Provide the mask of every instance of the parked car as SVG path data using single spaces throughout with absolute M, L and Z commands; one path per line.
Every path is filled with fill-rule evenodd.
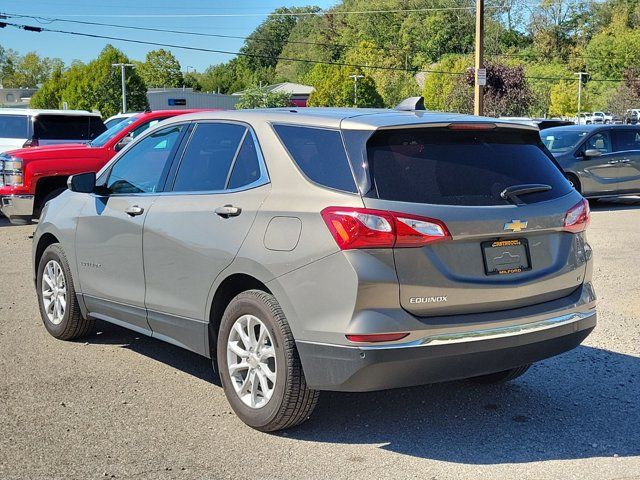
M 612 124 L 613 122 L 613 115 L 609 112 L 593 112 L 592 117 L 592 123 L 597 124 Z
M 87 144 L 69 144 L 28 148 L 13 150 L 0 154 L 0 212 L 14 224 L 24 224 L 39 216 L 40 211 L 45 203 L 58 195 L 67 188 L 67 178 L 76 172 L 97 171 L 110 159 L 133 139 L 150 127 L 167 118 L 190 111 L 167 110 L 137 114 L 106 131 Z
M 625 116 L 624 123 L 626 124 L 630 124 L 634 125 L 638 123 L 638 119 L 640 115 L 640 109 L 629 109 L 625 111 Z
M 592 124 L 595 122 L 591 113 L 584 113 L 584 112 L 576 115 L 574 123 L 578 125 L 587 125 Z
M 120 113 L 110 117 L 104 122 L 107 129 L 108 129 L 133 116 L 137 114 L 135 113 Z
M 0 113 L 0 153 L 12 149 L 64 143 L 87 143 L 107 130 L 99 114 L 81 110 L 42 110 L 1 108 Z
M 595 198 L 640 193 L 640 127 L 625 125 L 591 126 L 573 126 L 548 129 L 540 134 L 544 143 L 562 167 L 568 179 L 581 194 L 588 198 Z
M 41 316 L 47 330 L 58 339 L 74 339 L 89 333 L 95 318 L 119 324 L 212 358 L 232 408 L 246 424 L 270 432 L 300 424 L 311 414 L 321 390 L 370 391 L 472 377 L 487 384 L 520 377 L 532 363 L 576 347 L 596 325 L 595 296 L 591 282 L 592 254 L 584 232 L 589 221 L 589 204 L 570 185 L 540 140 L 537 128 L 480 117 L 408 110 L 288 109 L 206 112 L 171 118 L 142 135 L 98 172 L 71 176 L 70 189 L 46 205 L 33 239 L 33 258 Z

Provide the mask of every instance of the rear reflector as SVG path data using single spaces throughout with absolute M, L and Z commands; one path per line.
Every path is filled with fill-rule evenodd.
M 385 333 L 383 334 L 378 334 L 356 335 L 347 334 L 346 337 L 351 342 L 363 343 L 367 342 L 370 343 L 391 341 L 395 341 L 400 340 L 404 338 L 410 334 L 408 333 Z
M 321 215 L 339 247 L 343 250 L 352 249 L 374 248 L 419 247 L 432 242 L 451 238 L 448 230 L 444 223 L 439 220 L 390 211 L 347 207 L 329 207 L 322 210 Z
M 453 123 L 448 126 L 448 129 L 453 130 L 491 130 L 497 127 L 494 123 Z
M 583 231 L 586 229 L 590 221 L 590 208 L 587 200 L 583 199 L 566 213 L 564 223 L 564 230 L 576 233 Z

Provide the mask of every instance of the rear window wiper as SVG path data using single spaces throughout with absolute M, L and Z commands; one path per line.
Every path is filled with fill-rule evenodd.
M 543 184 L 524 184 L 520 185 L 515 185 L 505 188 L 500 194 L 501 198 L 510 201 L 515 204 L 519 205 L 523 204 L 519 197 L 523 195 L 540 192 L 548 191 L 552 189 L 551 185 Z

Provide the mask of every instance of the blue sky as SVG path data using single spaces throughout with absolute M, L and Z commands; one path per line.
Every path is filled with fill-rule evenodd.
M 247 0 L 233 2 L 229 0 L 157 0 L 149 1 L 107 0 L 2 0 L 0 8 L 3 12 L 106 23 L 229 35 L 246 36 L 267 16 L 252 15 L 269 12 L 280 6 L 302 6 L 312 4 L 326 9 L 334 4 L 334 0 Z M 96 57 L 100 50 L 109 43 L 124 51 L 132 60 L 143 60 L 147 52 L 158 47 L 131 44 L 123 42 L 88 38 L 47 32 L 35 33 L 8 27 L 0 31 L 0 46 L 11 48 L 22 54 L 32 50 L 43 56 L 58 57 L 68 63 L 75 59 L 86 62 Z M 45 26 L 56 29 L 85 32 L 120 37 L 231 51 L 238 51 L 244 40 L 189 36 L 151 32 L 139 32 L 127 29 L 97 27 L 59 22 L 55 22 Z M 181 49 L 171 49 L 180 62 L 184 71 L 188 65 L 202 72 L 208 65 L 224 62 L 233 57 L 228 55 L 189 51 Z M 252 14 L 244 17 L 157 18 L 133 18 L 109 17 L 105 15 L 186 15 L 190 14 L 200 15 L 213 14 Z M 26 19 L 19 21 L 9 18 L 10 22 L 38 25 L 34 20 Z

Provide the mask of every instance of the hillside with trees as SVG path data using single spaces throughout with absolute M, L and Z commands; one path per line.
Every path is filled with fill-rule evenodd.
M 171 52 L 162 49 L 149 52 L 126 81 L 133 90 L 131 108 L 141 108 L 136 102 L 146 87 L 173 87 L 185 85 L 207 92 L 230 93 L 247 90 L 255 96 L 255 87 L 287 81 L 312 85 L 317 89 L 310 99 L 310 105 L 353 106 L 353 74 L 363 75 L 358 84 L 358 106 L 392 106 L 408 96 L 423 95 L 428 109 L 468 112 L 472 109 L 474 30 L 474 2 L 470 0 L 432 0 L 427 4 L 419 0 L 342 0 L 326 12 L 315 6 L 276 9 L 247 37 L 239 55 L 225 63 L 209 66 L 205 71 L 183 74 L 179 61 Z M 486 113 L 492 115 L 562 116 L 575 114 L 577 106 L 578 71 L 589 72 L 588 82 L 583 85 L 582 110 L 609 110 L 619 114 L 632 107 L 640 107 L 640 3 L 621 0 L 590 2 L 575 0 L 544 0 L 534 3 L 524 0 L 507 0 L 488 3 L 485 20 L 485 56 L 489 79 L 485 94 Z M 34 98 L 34 105 L 52 107 L 67 102 L 71 108 L 98 108 L 106 114 L 118 110 L 118 72 L 106 68 L 107 56 L 127 61 L 122 52 L 108 46 L 96 60 L 86 65 L 75 63 L 66 69 L 57 59 L 39 59 L 31 53 L 23 57 L 0 49 L 0 66 L 5 86 L 44 83 L 43 88 Z

